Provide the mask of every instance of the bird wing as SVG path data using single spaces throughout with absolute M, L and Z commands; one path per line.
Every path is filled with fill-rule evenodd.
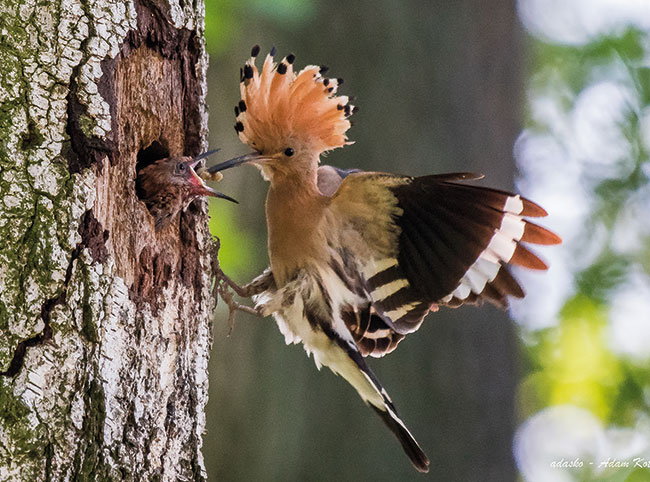
M 390 327 L 386 323 L 376 312 L 371 303 L 360 306 L 352 306 L 348 305 L 341 310 L 341 317 L 348 328 L 357 345 L 359 352 L 364 356 L 380 357 L 394 350 L 405 335 L 396 332 Z
M 526 248 L 522 243 L 553 244 L 562 242 L 557 235 L 523 218 L 547 216 L 546 212 L 538 205 L 516 194 L 494 189 L 465 184 L 462 181 L 478 179 L 483 176 L 467 173 L 413 177 L 378 173 L 362 172 L 347 174 L 331 201 L 331 208 L 342 225 L 340 242 L 347 254 L 348 264 L 355 264 L 372 310 L 360 307 L 367 326 L 382 330 L 378 321 L 371 322 L 373 314 L 378 317 L 396 334 L 405 335 L 418 329 L 425 315 L 439 305 L 455 306 L 486 300 L 502 307 L 507 306 L 507 296 L 524 297 L 523 291 L 508 269 L 508 265 L 519 265 L 533 269 L 547 269 L 546 264 Z M 379 356 L 394 349 L 397 343 L 391 338 L 385 349 L 372 349 L 369 354 Z M 352 332 L 364 333 L 360 322 L 349 326 Z

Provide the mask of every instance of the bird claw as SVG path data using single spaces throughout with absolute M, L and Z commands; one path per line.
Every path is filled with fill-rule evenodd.
M 227 322 L 229 327 L 227 336 L 231 335 L 234 329 L 235 323 L 235 315 L 238 310 L 253 315 L 260 317 L 266 316 L 261 311 L 256 308 L 241 304 L 234 300 L 234 295 L 231 289 L 240 296 L 245 297 L 249 297 L 253 294 L 248 294 L 247 286 L 241 287 L 234 282 L 219 268 L 215 285 L 215 297 L 218 293 L 229 309 L 229 313 Z
M 240 286 L 236 283 L 229 277 L 219 269 L 218 278 L 230 288 L 239 296 L 245 298 L 249 298 L 253 296 L 261 293 L 265 288 L 264 286 L 260 286 L 258 282 L 258 278 L 247 284 L 243 286 Z

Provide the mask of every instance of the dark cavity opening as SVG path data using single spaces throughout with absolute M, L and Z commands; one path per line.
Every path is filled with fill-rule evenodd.
M 169 148 L 163 143 L 158 141 L 154 141 L 147 147 L 139 151 L 137 155 L 136 172 L 137 172 L 158 160 L 169 157 Z
M 164 143 L 164 141 L 154 141 L 147 147 L 139 151 L 137 155 L 136 170 L 136 193 L 139 199 L 142 200 L 146 197 L 139 183 L 140 178 L 138 176 L 141 170 L 157 161 L 157 160 L 169 157 L 169 149 Z

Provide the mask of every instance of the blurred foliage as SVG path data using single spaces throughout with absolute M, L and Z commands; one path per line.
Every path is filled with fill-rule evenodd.
M 310 0 L 224 0 L 207 0 L 206 4 L 205 21 L 205 33 L 208 52 L 213 55 L 222 53 L 234 40 L 239 38 L 236 30 L 247 23 L 250 18 L 264 18 L 268 21 L 277 21 L 291 25 L 303 24 L 313 15 L 315 8 L 314 2 Z M 251 46 L 258 40 L 251 34 Z
M 571 46 L 534 41 L 531 46 L 531 56 L 534 60 L 530 86 L 533 91 L 539 90 L 554 83 L 555 77 L 559 75 L 563 87 L 575 96 L 581 92 L 596 77 L 600 74 L 606 75 L 611 74 L 611 64 L 622 61 L 629 66 L 635 65 L 629 72 L 633 79 L 647 78 L 647 67 L 639 64 L 647 48 L 644 44 L 647 40 L 647 32 L 643 32 L 633 29 L 627 29 L 623 35 L 614 37 L 601 37 L 584 46 Z M 643 96 L 647 95 L 648 83 L 639 83 L 639 91 Z M 566 107 L 572 107 L 570 102 Z
M 528 373 L 520 387 L 520 406 L 526 418 L 549 406 L 569 404 L 584 408 L 596 416 L 609 428 L 625 428 L 642 431 L 639 421 L 650 416 L 650 360 L 630 357 L 614 348 L 611 343 L 611 325 L 616 314 L 615 299 L 626 289 L 626 280 L 634 274 L 650 287 L 650 235 L 647 226 L 650 221 L 650 166 L 648 153 L 650 139 L 650 33 L 630 28 L 618 35 L 596 38 L 584 45 L 570 46 L 532 39 L 533 58 L 529 86 L 530 111 L 527 128 L 536 135 L 550 136 L 567 156 L 566 164 L 578 163 L 580 187 L 588 196 L 588 217 L 582 220 L 573 244 L 561 248 L 568 251 L 567 260 L 576 262 L 571 268 L 575 292 L 558 312 L 556 326 L 530 334 L 527 352 Z M 620 141 L 625 145 L 624 154 L 615 159 L 604 160 L 579 152 L 574 143 L 576 107 L 582 94 L 591 87 L 607 81 L 621 88 L 625 102 L 619 113 L 614 102 L 599 113 L 621 119 L 616 126 Z M 629 467 L 584 473 L 573 472 L 574 480 L 650 481 L 650 469 Z M 554 106 L 559 106 L 555 115 L 539 115 L 534 104 L 541 98 L 552 100 Z M 650 324 L 650 310 L 635 313 L 637 323 Z M 623 249 L 616 241 L 622 237 L 628 241 Z M 637 334 L 630 331 L 627 335 L 632 341 Z
M 210 222 L 209 226 L 211 233 L 218 233 L 221 243 L 219 254 L 220 267 L 227 273 L 236 273 L 238 277 L 246 278 L 254 275 L 254 268 L 249 261 L 256 251 L 255 247 L 257 241 L 252 233 L 244 231 L 241 223 L 237 222 L 236 215 L 237 205 L 210 198 Z
M 542 379 L 537 381 L 547 388 L 545 405 L 552 405 L 569 403 L 587 408 L 601 418 L 607 419 L 610 415 L 617 388 L 621 381 L 620 367 L 616 358 L 602 343 L 606 322 L 606 316 L 602 306 L 594 302 L 593 298 L 579 294 L 566 304 L 561 314 L 561 322 L 557 329 L 550 330 L 541 341 L 536 354 L 541 364 L 540 368 Z

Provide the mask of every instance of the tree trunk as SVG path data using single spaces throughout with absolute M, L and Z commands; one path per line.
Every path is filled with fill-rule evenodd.
M 0 219 L 0 480 L 201 480 L 206 478 L 201 450 L 207 395 L 207 361 L 211 343 L 210 322 L 215 302 L 210 292 L 214 248 L 207 226 L 204 201 L 194 203 L 160 234 L 155 232 L 151 216 L 135 194 L 135 169 L 167 155 L 196 155 L 205 145 L 207 118 L 204 100 L 206 60 L 203 37 L 203 2 L 152 0 L 118 1 L 84 0 L 5 0 L 0 3 L 0 190 L 2 202 Z

